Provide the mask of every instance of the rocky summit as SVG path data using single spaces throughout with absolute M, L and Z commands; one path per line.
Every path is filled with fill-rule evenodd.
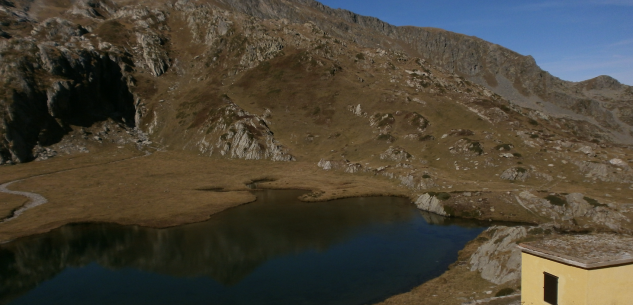
M 264 166 L 275 174 L 244 178 L 240 183 L 263 178 L 277 188 L 290 187 L 313 189 L 301 200 L 314 201 L 368 194 L 393 194 L 409 197 L 419 208 L 442 216 L 530 223 L 542 227 L 490 230 L 476 244 L 482 247 L 459 255 L 462 263 L 497 285 L 518 280 L 517 254 L 511 243 L 547 232 L 607 232 L 631 235 L 633 210 L 633 151 L 633 88 L 605 75 L 581 82 L 566 82 L 540 69 L 534 59 L 478 38 L 434 28 L 399 27 L 345 10 L 331 8 L 312 0 L 0 0 L 0 165 L 40 164 L 38 175 L 46 172 L 47 164 L 62 157 L 111 156 L 111 151 L 130 149 L 146 155 L 156 152 L 179 153 L 223 164 L 248 161 L 250 167 Z M 284 168 L 311 173 L 309 177 L 341 177 L 365 183 L 354 194 L 351 181 L 320 189 L 294 181 L 282 185 Z M 78 220 L 79 216 L 32 229 L 37 232 Z M 134 223 L 128 217 L 117 222 Z M 375 185 L 386 187 L 368 192 Z M 493 253 L 506 253 L 505 260 Z

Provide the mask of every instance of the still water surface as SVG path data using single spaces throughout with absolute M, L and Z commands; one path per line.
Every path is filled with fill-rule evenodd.
M 486 228 L 478 223 L 448 219 L 418 211 L 407 199 L 386 197 L 354 198 L 321 203 L 304 203 L 296 199 L 303 191 L 265 191 L 257 191 L 257 202 L 231 209 L 213 216 L 209 221 L 165 229 L 156 229 L 106 224 L 80 224 L 68 225 L 46 234 L 21 239 L 0 246 L 0 304 L 286 304 L 369 304 L 408 290 L 441 274 L 457 257 L 457 253 L 469 240 L 473 239 Z

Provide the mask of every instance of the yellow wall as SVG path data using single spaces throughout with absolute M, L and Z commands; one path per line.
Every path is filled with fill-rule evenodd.
M 633 304 L 633 265 L 629 265 L 591 270 L 589 271 L 588 286 L 588 299 L 587 304 L 622 305 L 628 305 Z
M 528 305 L 543 305 L 548 303 L 543 301 L 543 285 L 544 278 L 543 271 L 558 277 L 558 299 L 560 305 L 595 305 L 601 303 L 587 303 L 587 279 L 588 271 L 583 269 L 566 265 L 553 261 L 545 259 L 526 253 L 522 253 L 522 278 L 521 291 L 523 304 Z
M 548 304 L 543 301 L 543 271 L 558 277 L 558 297 L 559 305 L 628 305 L 633 304 L 633 265 L 620 266 L 616 267 L 588 270 L 563 264 L 526 253 L 522 253 L 522 282 L 521 286 L 522 304 L 529 305 L 543 305 Z

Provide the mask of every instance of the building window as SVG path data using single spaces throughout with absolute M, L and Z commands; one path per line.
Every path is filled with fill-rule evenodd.
M 544 272 L 544 301 L 549 304 L 556 305 L 558 304 L 558 277 L 548 273 Z

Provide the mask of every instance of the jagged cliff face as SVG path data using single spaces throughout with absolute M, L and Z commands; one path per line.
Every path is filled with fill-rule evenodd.
M 12 160 L 19 162 L 31 161 L 34 157 L 31 150 L 36 145 L 46 146 L 59 142 L 64 135 L 72 130 L 72 126 L 90 127 L 96 122 L 110 119 L 130 127 L 135 127 L 135 114 L 134 95 L 130 91 L 133 81 L 127 71 L 131 70 L 126 61 L 130 60 L 125 54 L 118 52 L 100 51 L 85 35 L 89 31 L 81 26 L 60 18 L 52 18 L 37 24 L 29 20 L 23 20 L 9 7 L 4 12 L 6 18 L 18 24 L 26 23 L 32 26 L 30 36 L 5 38 L 0 43 L 0 57 L 3 85 L 0 94 L 1 128 L 0 161 Z
M 134 1 L 89 0 L 65 1 L 14 0 L 0 2 L 0 56 L 3 87 L 0 93 L 0 163 L 28 161 L 40 157 L 41 147 L 58 143 L 81 128 L 89 129 L 106 121 L 143 138 L 137 142 L 147 142 L 146 135 L 163 147 L 190 150 L 213 157 L 290 161 L 299 159 L 328 160 L 349 164 L 349 158 L 389 155 L 381 160 L 408 163 L 441 138 L 448 113 L 456 117 L 470 116 L 491 124 L 488 140 L 501 143 L 493 134 L 522 132 L 527 137 L 535 134 L 528 130 L 533 122 L 568 139 L 630 142 L 631 111 L 625 102 L 633 99 L 631 88 L 605 76 L 577 84 L 560 80 L 539 69 L 533 59 L 476 38 L 437 29 L 392 26 L 377 19 L 330 8 L 312 0 L 279 0 L 155 1 L 150 4 L 138 4 Z M 479 156 L 492 145 L 468 138 L 455 138 L 448 150 L 461 157 Z M 544 145 L 533 138 L 525 139 L 534 148 Z M 394 156 L 393 146 L 412 157 Z M 411 174 L 389 173 L 394 177 L 407 177 Z M 110 141 L 99 138 L 99 145 Z
M 245 15 L 239 20 L 232 20 L 228 13 L 214 10 L 209 6 L 201 7 L 179 3 L 161 6 L 162 10 L 138 5 L 122 6 L 112 1 L 86 1 L 45 3 L 24 1 L 19 3 L 5 2 L 2 7 L 7 33 L 0 45 L 2 56 L 4 85 L 0 103 L 2 109 L 0 162 L 24 162 L 39 157 L 31 151 L 33 147 L 51 145 L 78 127 L 90 127 L 96 122 L 111 120 L 131 129 L 140 125 L 148 114 L 145 100 L 157 86 L 155 80 L 173 66 L 176 76 L 185 72 L 189 64 L 183 62 L 183 58 L 168 54 L 180 46 L 167 43 L 175 36 L 186 33 L 191 39 L 184 48 L 213 48 L 219 54 L 226 50 L 221 66 L 236 65 L 229 74 L 237 74 L 275 56 L 283 47 L 275 38 L 263 34 L 256 30 L 259 25 Z M 201 152 L 246 159 L 267 159 L 289 161 L 295 159 L 273 138 L 264 118 L 249 114 L 216 91 L 210 101 L 208 97 L 194 102 L 212 104 L 223 109 L 204 107 L 204 111 L 226 112 L 223 118 L 193 116 L 188 111 L 191 105 L 181 105 L 177 116 L 178 124 L 188 126 L 177 131 L 186 133 L 197 128 L 184 147 L 195 141 Z M 39 7 L 60 9 L 64 18 L 54 17 L 39 21 L 30 16 L 29 11 L 37 15 Z M 143 129 L 154 134 L 160 124 L 160 110 L 149 113 L 152 125 Z M 252 34 L 258 41 L 244 50 L 246 37 L 236 29 L 256 29 Z M 169 14 L 175 14 L 175 22 L 181 22 L 188 30 L 172 31 L 168 19 Z M 180 94 L 192 88 L 174 90 L 180 84 L 176 82 L 170 91 Z M 211 67 L 214 61 L 220 62 L 217 57 L 205 63 L 206 69 Z M 136 86 L 139 79 L 146 86 Z M 209 133 L 217 137 L 210 140 Z M 235 53 L 244 53 L 238 58 Z

